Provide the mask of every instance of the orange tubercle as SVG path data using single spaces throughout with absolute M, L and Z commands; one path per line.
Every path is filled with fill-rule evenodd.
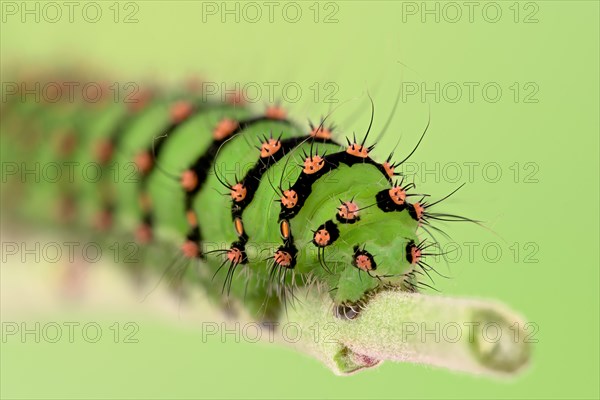
M 187 170 L 182 173 L 181 178 L 181 184 L 184 189 L 188 192 L 190 192 L 194 190 L 198 184 L 198 177 L 196 173 L 192 170 Z
M 241 263 L 243 259 L 243 255 L 240 249 L 234 247 L 230 249 L 229 249 L 227 253 L 227 256 L 228 260 L 234 264 L 239 264 Z
M 418 220 L 421 220 L 422 216 L 424 215 L 425 209 L 419 202 L 417 202 L 413 204 L 414 210 L 415 208 L 415 213 L 417 217 Z
M 105 164 L 109 162 L 112 157 L 114 152 L 114 145 L 110 139 L 102 139 L 97 142 L 95 152 L 97 161 L 101 164 Z
M 144 175 L 148 173 L 152 169 L 153 165 L 153 158 L 151 154 L 147 151 L 143 151 L 136 155 L 134 160 L 139 172 Z
M 411 249 L 411 264 L 414 265 L 418 264 L 419 261 L 421 257 L 422 256 L 421 251 L 417 246 L 413 246 Z
M 148 243 L 152 240 L 153 236 L 152 230 L 150 226 L 146 224 L 141 224 L 141 225 L 137 227 L 135 234 L 136 239 L 139 243 L 143 244 L 147 244 Z
M 232 135 L 240 124 L 236 121 L 231 119 L 225 118 L 220 121 L 217 125 L 213 131 L 213 139 L 220 141 L 225 139 Z
M 106 210 L 101 210 L 95 217 L 94 224 L 97 229 L 101 231 L 107 231 L 112 225 L 113 220 L 112 219 L 112 214 L 110 211 Z
M 355 263 L 358 268 L 364 271 L 368 271 L 372 270 L 372 266 L 371 259 L 366 255 L 362 254 L 355 257 Z
M 327 140 L 331 139 L 332 135 L 331 131 L 328 129 L 322 126 L 316 126 L 312 130 L 311 129 L 310 136 L 315 138 L 318 139 Z
M 77 136 L 72 132 L 65 132 L 58 137 L 57 150 L 60 155 L 64 157 L 68 156 L 73 153 L 76 147 L 77 143 Z
M 388 193 L 390 197 L 390 198 L 395 204 L 399 205 L 403 205 L 405 202 L 406 196 L 406 192 L 400 187 L 394 187 L 390 189 L 389 189 Z
M 331 237 L 329 233 L 326 229 L 321 229 L 316 232 L 315 233 L 314 237 L 314 241 L 318 246 L 323 247 L 327 246 L 329 243 L 331 239 Z
M 279 140 L 271 138 L 267 141 L 261 144 L 260 155 L 261 158 L 265 158 L 269 157 L 273 155 L 279 151 L 281 147 L 281 143 Z
M 292 263 L 292 256 L 287 252 L 282 250 L 278 250 L 275 252 L 274 259 L 275 263 L 280 266 L 285 267 L 290 267 Z
M 342 218 L 348 220 L 352 220 L 357 218 L 358 216 L 358 210 L 359 208 L 357 204 L 353 202 L 347 201 L 342 204 L 338 209 L 338 215 Z
M 247 192 L 247 190 L 243 184 L 241 183 L 236 183 L 232 188 L 230 194 L 231 198 L 236 202 L 240 202 L 244 200 L 246 196 Z
M 287 112 L 283 107 L 276 105 L 271 105 L 269 106 L 268 106 L 265 112 L 265 116 L 270 119 L 281 120 L 285 120 L 287 117 Z
M 181 250 L 185 257 L 190 259 L 199 257 L 200 251 L 198 244 L 190 240 L 186 240 L 181 246 Z
M 153 94 L 151 90 L 146 89 L 142 89 L 135 95 L 133 97 L 128 103 L 127 101 L 129 111 L 133 113 L 138 112 L 145 108 L 152 98 Z
M 365 158 L 369 157 L 368 150 L 366 146 L 363 146 L 356 143 L 352 143 L 351 145 L 347 147 L 346 151 L 347 153 L 356 157 Z
M 285 190 L 281 199 L 281 203 L 287 208 L 292 208 L 296 206 L 298 200 L 298 196 L 296 192 L 295 191 L 290 189 L 291 190 Z
M 192 114 L 193 110 L 193 106 L 190 102 L 186 101 L 178 101 L 171 106 L 170 112 L 171 120 L 175 123 L 181 122 L 186 119 Z
M 394 176 L 394 169 L 393 165 L 386 161 L 382 164 L 385 171 L 388 176 L 388 177 L 393 178 Z
M 242 105 L 246 103 L 246 99 L 244 97 L 243 93 L 240 91 L 235 91 L 234 93 L 230 92 L 226 94 L 226 100 L 229 104 L 234 105 Z
M 304 166 L 303 171 L 306 174 L 313 174 L 317 172 L 323 168 L 325 164 L 325 162 L 323 158 L 318 155 L 316 155 L 312 157 L 307 157 L 304 162 Z

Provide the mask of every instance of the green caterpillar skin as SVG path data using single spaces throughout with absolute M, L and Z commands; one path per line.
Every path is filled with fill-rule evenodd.
M 424 244 L 417 234 L 420 226 L 428 225 L 428 203 L 408 203 L 408 186 L 398 184 L 391 159 L 381 164 L 369 157 L 371 150 L 362 138 L 340 146 L 330 135 L 330 129 L 323 123 L 318 126 L 301 126 L 288 119 L 281 107 L 271 107 L 261 116 L 238 102 L 218 104 L 204 101 L 201 93 L 182 89 L 172 93 L 155 89 L 139 95 L 136 104 L 106 101 L 91 105 L 81 101 L 52 104 L 33 104 L 16 100 L 3 104 L 3 139 L 3 160 L 46 163 L 58 161 L 98 166 L 102 179 L 42 182 L 11 190 L 24 192 L 20 207 L 38 220 L 68 222 L 84 230 L 138 240 L 148 258 L 162 270 L 203 288 L 215 300 L 234 299 L 257 319 L 278 318 L 298 287 L 312 285 L 330 293 L 337 316 L 350 319 L 358 317 L 361 306 L 374 293 L 388 287 L 413 292 L 423 285 L 418 278 L 428 275 L 428 265 L 422 262 Z M 120 179 L 113 179 L 116 167 Z M 63 209 L 59 214 L 50 210 Z

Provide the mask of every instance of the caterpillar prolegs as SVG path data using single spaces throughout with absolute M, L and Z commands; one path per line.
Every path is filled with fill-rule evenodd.
M 80 167 L 83 178 L 73 179 L 67 174 L 3 191 L 20 196 L 20 207 L 38 220 L 66 223 L 104 235 L 133 238 L 144 250 L 146 257 L 141 264 L 155 264 L 165 276 L 202 287 L 210 297 L 222 303 L 233 302 L 259 321 L 278 320 L 297 299 L 298 290 L 315 290 L 332 301 L 331 316 L 342 321 L 360 321 L 361 311 L 377 294 L 392 292 L 413 293 L 430 286 L 432 275 L 438 273 L 426 259 L 435 252 L 436 235 L 443 234 L 435 221 L 473 221 L 464 217 L 437 211 L 441 202 L 454 193 L 430 202 L 398 168 L 414 153 L 427 131 L 427 123 L 418 141 L 408 149 L 393 151 L 382 163 L 371 156 L 382 132 L 373 132 L 374 105 L 371 100 L 370 122 L 364 133 L 348 135 L 336 130 L 331 113 L 303 125 L 289 117 L 284 107 L 275 103 L 256 113 L 237 95 L 224 102 L 210 102 L 199 91 L 185 87 L 172 92 L 150 86 L 139 91 L 130 103 L 105 99 L 91 105 L 83 99 L 52 104 L 14 101 L 3 104 L 3 159 L 27 163 L 58 163 Z M 345 346 L 335 354 L 348 371 L 377 363 L 378 359 L 357 356 Z M 53 76 L 52 81 L 64 88 L 65 82 Z

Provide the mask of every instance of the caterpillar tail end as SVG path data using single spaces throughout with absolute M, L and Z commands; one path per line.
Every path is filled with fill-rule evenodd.
M 524 319 L 503 305 L 490 301 L 427 295 L 397 291 L 383 291 L 374 296 L 355 319 L 346 320 L 333 316 L 331 302 L 326 295 L 308 295 L 302 306 L 289 311 L 288 324 L 296 325 L 301 333 L 301 339 L 292 343 L 282 335 L 284 342 L 319 359 L 337 375 L 347 375 L 378 366 L 385 360 L 416 363 L 479 375 L 506 378 L 514 377 L 524 371 L 529 363 L 531 354 L 531 342 L 535 341 Z

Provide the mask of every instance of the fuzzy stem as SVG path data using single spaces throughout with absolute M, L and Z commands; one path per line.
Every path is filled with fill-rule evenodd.
M 524 320 L 503 305 L 487 301 L 415 294 L 396 291 L 383 291 L 374 296 L 355 320 L 343 320 L 333 315 L 331 301 L 325 296 L 298 296 L 302 303 L 288 309 L 288 322 L 281 324 L 280 335 L 287 344 L 297 339 L 289 327 L 300 328 L 301 339 L 291 345 L 321 360 L 337 374 L 343 375 L 376 365 L 385 360 L 401 361 L 426 364 L 477 374 L 508 376 L 522 370 L 529 360 L 530 347 L 525 339 Z

